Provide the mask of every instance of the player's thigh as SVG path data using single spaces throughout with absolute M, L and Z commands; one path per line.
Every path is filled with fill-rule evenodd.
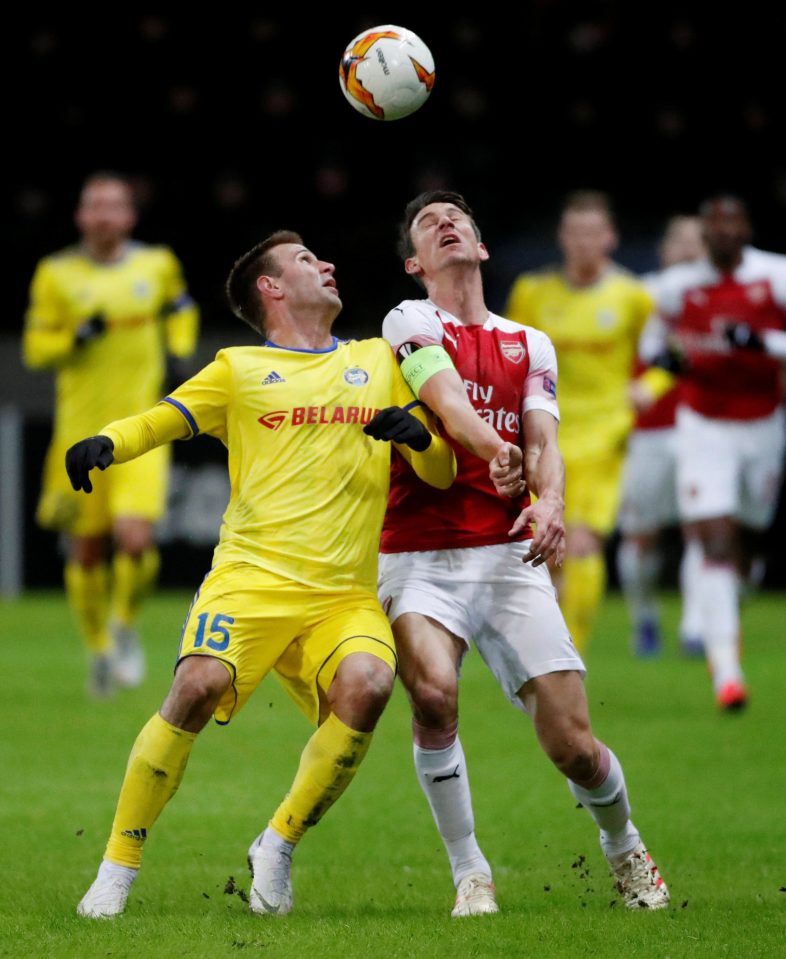
M 65 467 L 65 455 L 68 445 L 54 440 L 48 449 L 45 461 L 42 482 L 42 488 L 36 512 L 36 520 L 43 528 L 56 530 L 77 537 L 102 537 L 111 531 L 111 523 L 108 501 L 109 493 L 108 471 L 91 470 L 90 477 L 94 490 L 89 494 L 72 489 Z
M 677 495 L 681 521 L 688 523 L 737 514 L 739 501 L 741 460 L 740 451 L 728 421 L 710 419 L 683 407 L 677 411 Z
M 124 517 L 135 517 L 153 522 L 161 517 L 165 511 L 170 458 L 171 457 L 169 446 L 162 446 L 150 451 L 142 456 L 129 462 L 113 466 L 106 472 L 109 479 L 109 508 L 113 518 Z
M 394 641 L 389 622 L 377 600 L 371 593 L 342 594 L 313 591 L 307 600 L 309 608 L 307 623 L 295 640 L 284 649 L 275 663 L 276 673 L 290 696 L 310 721 L 315 724 L 326 714 L 327 695 L 339 666 L 349 656 L 355 653 L 365 653 L 382 662 L 395 677 L 398 665 Z
M 472 634 L 473 592 L 482 575 L 477 566 L 482 549 L 437 550 L 384 554 L 380 556 L 378 590 L 380 601 L 392 624 L 397 640 L 401 634 L 401 675 L 406 685 L 409 676 L 427 673 L 431 670 L 455 671 L 468 647 Z
M 615 525 L 619 504 L 622 472 L 624 461 L 624 451 L 615 449 L 593 459 L 566 461 L 565 523 L 567 527 L 586 526 L 603 537 L 610 534 Z
M 623 472 L 622 489 L 618 520 L 622 534 L 633 536 L 654 531 L 677 522 L 678 516 L 676 498 L 676 468 L 675 449 L 676 437 L 674 429 L 638 430 L 631 438 Z
M 742 460 L 741 469 L 741 485 L 738 517 L 744 525 L 756 530 L 766 529 L 774 518 L 783 476 L 784 447 L 786 443 L 783 412 L 780 408 L 771 417 L 748 424 L 740 424 L 737 431 Z
M 588 703 L 582 676 L 578 671 L 562 671 L 549 673 L 530 679 L 519 692 L 520 700 L 532 718 L 539 740 L 551 757 L 558 761 L 561 754 L 581 746 L 590 746 L 591 728 Z
M 240 563 L 220 564 L 209 572 L 195 596 L 184 623 L 178 655 L 178 664 L 188 657 L 207 656 L 221 662 L 229 673 L 231 681 L 215 709 L 216 721 L 226 724 L 243 706 L 258 684 L 272 669 L 288 645 L 293 642 L 303 627 L 303 603 L 298 591 L 281 589 L 281 584 L 256 567 Z
M 574 646 L 558 603 L 548 570 L 545 566 L 534 567 L 521 561 L 527 545 L 517 543 L 504 546 L 510 555 L 512 577 L 507 581 L 487 582 L 477 600 L 478 620 L 473 637 L 479 652 L 510 702 L 519 709 L 525 706 L 518 692 L 533 678 L 568 670 L 584 676 L 585 666 Z

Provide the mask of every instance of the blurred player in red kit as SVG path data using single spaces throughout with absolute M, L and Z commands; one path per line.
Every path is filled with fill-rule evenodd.
M 682 521 L 701 544 L 703 559 L 694 587 L 702 618 L 702 636 L 718 705 L 725 710 L 744 708 L 748 696 L 740 663 L 739 628 L 739 584 L 746 567 L 746 545 L 772 522 L 780 488 L 784 450 L 784 414 L 781 408 L 780 363 L 765 352 L 732 347 L 726 330 L 732 324 L 743 324 L 760 337 L 768 330 L 782 330 L 786 321 L 786 257 L 750 247 L 751 223 L 745 203 L 735 196 L 721 195 L 705 200 L 700 210 L 708 256 L 694 263 L 676 266 L 663 274 L 657 290 L 659 311 L 675 334 L 685 360 L 677 419 L 677 465 L 678 501 Z

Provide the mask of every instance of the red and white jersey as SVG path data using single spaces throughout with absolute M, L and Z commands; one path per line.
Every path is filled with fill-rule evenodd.
M 758 419 L 770 415 L 780 402 L 779 363 L 763 353 L 732 349 L 724 337 L 724 327 L 731 323 L 745 323 L 758 333 L 768 329 L 783 329 L 786 324 L 786 257 L 746 246 L 739 266 L 732 273 L 723 274 L 707 259 L 672 267 L 661 274 L 657 286 L 658 309 L 676 335 L 689 363 L 681 382 L 679 401 L 707 417 L 738 420 Z
M 523 414 L 540 408 L 560 419 L 556 398 L 557 364 L 554 348 L 544 333 L 491 314 L 483 325 L 465 325 L 429 300 L 406 300 L 391 311 L 383 322 L 382 334 L 392 345 L 400 363 L 414 348 L 438 344 L 446 350 L 465 385 L 470 402 L 481 417 L 494 427 L 502 439 L 523 448 Z M 488 475 L 488 464 L 465 450 L 440 428 L 455 452 L 458 468 L 456 480 L 449 490 L 437 490 L 420 481 L 397 453 L 394 457 L 388 509 L 382 530 L 381 551 L 387 553 L 482 546 L 509 542 L 508 530 L 523 507 L 529 503 L 529 495 L 513 500 L 497 495 Z M 524 530 L 518 539 L 531 538 L 531 531 Z

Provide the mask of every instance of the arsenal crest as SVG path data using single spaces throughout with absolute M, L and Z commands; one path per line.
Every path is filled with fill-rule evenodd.
M 526 354 L 524 344 L 519 341 L 500 341 L 500 348 L 505 358 L 516 364 L 521 363 Z

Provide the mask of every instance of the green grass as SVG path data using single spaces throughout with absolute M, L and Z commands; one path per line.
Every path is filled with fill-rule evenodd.
M 162 594 L 148 604 L 143 620 L 152 673 L 144 688 L 98 704 L 86 700 L 80 647 L 60 595 L 41 594 L 0 606 L 6 695 L 0 744 L 0 803 L 3 873 L 0 888 L 0 957 L 60 957 L 272 957 L 593 957 L 786 957 L 786 828 L 784 824 L 786 697 L 784 693 L 783 596 L 761 596 L 744 610 L 747 671 L 753 698 L 747 714 L 730 716 L 716 713 L 703 663 L 681 660 L 672 645 L 659 661 L 633 661 L 627 651 L 627 625 L 619 599 L 609 599 L 590 651 L 588 689 L 596 734 L 611 745 L 623 761 L 638 825 L 672 890 L 672 908 L 660 913 L 627 913 L 617 905 L 593 826 L 537 747 L 528 721 L 509 707 L 475 654 L 467 659 L 462 684 L 462 735 L 472 775 L 479 839 L 495 868 L 501 914 L 476 920 L 451 921 L 452 887 L 444 855 L 411 767 L 408 713 L 398 688 L 355 784 L 298 850 L 294 874 L 296 912 L 283 919 L 252 917 L 240 897 L 223 892 L 229 875 L 248 891 L 245 850 L 288 787 L 309 727 L 271 678 L 229 728 L 208 727 L 195 749 L 183 787 L 157 823 L 125 915 L 112 923 L 79 920 L 73 911 L 100 861 L 128 751 L 139 728 L 159 705 L 168 684 L 187 596 Z M 674 599 L 666 601 L 666 623 L 673 637 L 677 608 Z

